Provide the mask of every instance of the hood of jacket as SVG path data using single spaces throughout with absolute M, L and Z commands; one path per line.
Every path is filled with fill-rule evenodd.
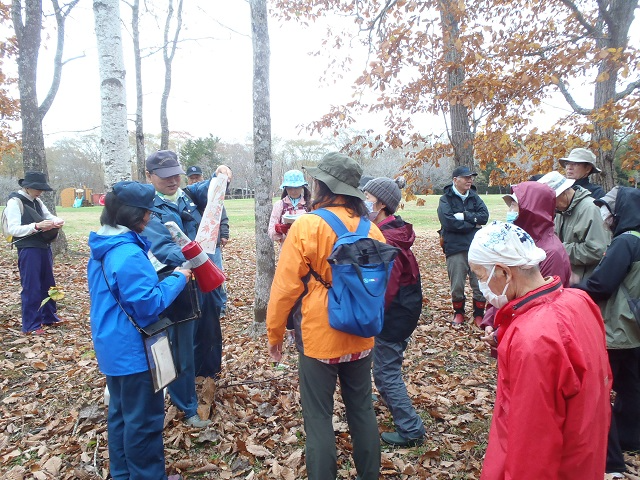
M 147 253 L 149 249 L 149 243 L 139 235 L 125 227 L 121 226 L 116 227 L 104 226 L 97 232 L 91 232 L 88 243 L 91 250 L 91 258 L 98 261 L 102 261 L 107 253 L 112 249 L 124 244 L 133 243 L 137 243 Z
M 416 239 L 412 224 L 406 222 L 401 219 L 401 217 L 396 215 L 397 216 L 390 216 L 378 225 L 388 243 L 390 243 L 402 249 L 410 249 Z
M 545 236 L 554 235 L 554 221 L 556 201 L 555 192 L 546 185 L 536 182 L 528 181 L 515 185 L 512 189 L 517 198 L 519 209 L 518 217 L 514 223 L 530 234 L 536 243 Z
M 634 230 L 640 230 L 640 189 L 628 187 L 620 187 L 616 198 L 615 209 L 615 215 L 617 222 L 613 236 L 615 237 L 627 231 Z
M 578 204 L 586 199 L 588 201 L 593 201 L 593 197 L 590 191 L 582 187 L 578 186 L 575 190 L 574 196 L 569 206 L 564 212 L 560 212 L 561 215 L 566 214 L 571 215 Z

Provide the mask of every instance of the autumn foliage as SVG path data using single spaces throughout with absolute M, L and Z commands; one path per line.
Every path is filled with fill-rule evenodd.
M 388 129 L 369 146 L 378 149 L 408 145 L 414 149 L 413 158 L 407 165 L 408 175 L 424 162 L 436 163 L 445 156 L 459 158 L 454 150 L 457 128 L 451 123 L 443 134 L 424 134 L 422 126 L 413 122 L 422 114 L 447 115 L 457 106 L 463 106 L 472 135 L 474 159 L 482 168 L 493 161 L 504 173 L 494 182 L 505 183 L 521 180 L 532 173 L 557 167 L 557 159 L 576 147 L 589 147 L 597 154 L 599 166 L 604 169 L 604 186 L 613 181 L 613 158 L 623 142 L 627 148 L 621 150 L 623 169 L 640 168 L 640 90 L 638 46 L 628 40 L 637 0 L 575 2 L 571 0 L 552 0 L 544 2 L 516 2 L 501 0 L 419 2 L 404 0 L 362 2 L 277 0 L 273 12 L 286 20 L 312 21 L 335 12 L 349 15 L 354 26 L 328 31 L 324 47 L 328 50 L 341 48 L 356 39 L 369 46 L 373 56 L 368 67 L 354 82 L 356 101 L 336 107 L 310 126 L 311 130 L 333 131 L 354 124 L 357 112 L 384 112 Z M 375 101 L 360 101 L 366 91 L 375 91 Z

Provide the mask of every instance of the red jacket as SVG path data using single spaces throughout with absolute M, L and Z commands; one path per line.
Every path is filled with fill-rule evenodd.
M 495 319 L 502 337 L 499 342 L 497 395 L 481 480 L 543 480 L 601 480 L 604 475 L 610 412 L 611 376 L 606 349 L 603 321 L 597 305 L 582 291 L 563 288 L 557 276 L 553 281 L 509 303 L 498 311 Z

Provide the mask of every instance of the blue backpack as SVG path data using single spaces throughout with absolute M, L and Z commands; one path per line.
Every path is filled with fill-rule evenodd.
M 310 267 L 312 276 L 328 289 L 328 313 L 330 326 L 340 331 L 367 338 L 378 335 L 382 329 L 384 319 L 385 293 L 394 261 L 400 249 L 368 237 L 371 223 L 367 218 L 361 218 L 356 232 L 350 232 L 335 214 L 324 208 L 309 213 L 320 216 L 333 230 L 338 237 L 327 260 L 331 264 L 332 278 L 332 286 Z

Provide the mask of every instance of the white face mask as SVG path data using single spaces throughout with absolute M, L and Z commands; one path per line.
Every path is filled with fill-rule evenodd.
M 495 271 L 495 265 L 494 265 L 486 281 L 478 281 L 479 287 L 481 291 L 487 302 L 488 302 L 498 309 L 506 305 L 509 301 L 506 295 L 505 295 L 509 285 L 509 283 L 506 284 L 503 291 L 501 295 L 496 295 L 490 288 L 488 284 L 490 281 Z
M 369 212 L 368 217 L 370 221 L 374 222 L 378 215 L 380 211 L 381 210 L 375 211 L 374 210 L 374 206 L 375 206 L 374 202 L 369 201 L 365 201 L 365 205 L 367 209 Z

